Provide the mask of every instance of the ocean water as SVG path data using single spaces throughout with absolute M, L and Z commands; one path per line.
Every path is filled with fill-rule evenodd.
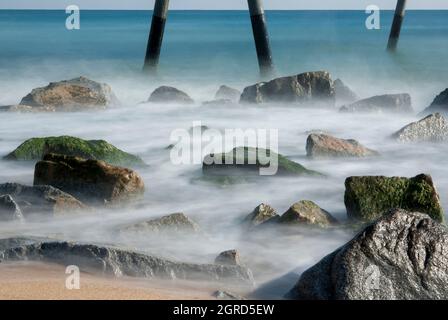
M 25 140 L 35 136 L 72 135 L 87 139 L 104 139 L 124 150 L 140 155 L 151 167 L 138 170 L 148 187 L 144 199 L 136 206 L 119 210 L 103 210 L 94 215 L 38 222 L 0 224 L 0 236 L 25 235 L 56 236 L 60 238 L 111 243 L 135 248 L 182 261 L 211 262 L 220 251 L 237 247 L 249 266 L 253 268 L 258 282 L 262 283 L 293 270 L 299 273 L 354 236 L 342 230 L 302 231 L 286 236 L 268 232 L 248 237 L 239 225 L 240 220 L 262 202 L 272 204 L 281 214 L 296 201 L 307 199 L 314 201 L 343 222 L 346 218 L 343 200 L 345 177 L 353 175 L 385 175 L 414 176 L 423 172 L 432 174 L 444 206 L 448 208 L 448 169 L 446 165 L 447 144 L 403 145 L 390 140 L 389 136 L 406 124 L 417 119 L 416 113 L 429 105 L 434 97 L 448 86 L 448 37 L 448 11 L 408 11 L 397 52 L 394 56 L 385 52 L 392 12 L 381 12 L 381 30 L 367 30 L 364 25 L 367 15 L 361 11 L 267 11 L 268 24 L 277 75 L 287 75 L 316 70 L 327 70 L 336 78 L 341 78 L 362 97 L 386 93 L 408 92 L 412 96 L 415 114 L 397 115 L 375 114 L 371 115 L 341 114 L 334 110 L 323 110 L 293 106 L 202 106 L 202 101 L 211 100 L 221 83 L 241 89 L 260 80 L 248 13 L 244 11 L 172 11 L 168 19 L 158 76 L 150 77 L 141 73 L 151 15 L 151 11 L 81 11 L 81 30 L 65 30 L 66 13 L 62 11 L 0 11 L 0 105 L 16 104 L 32 89 L 56 81 L 83 75 L 110 85 L 122 103 L 121 107 L 94 113 L 22 114 L 0 113 L 0 155 L 7 154 Z M 279 131 L 279 152 L 311 169 L 327 173 L 328 179 L 292 178 L 277 178 L 223 187 L 196 181 L 201 175 L 201 165 L 172 165 L 168 149 L 172 130 L 190 128 L 195 120 L 219 130 L 239 128 L 275 129 Z M 207 234 L 207 241 L 194 239 L 150 240 L 143 238 L 116 238 L 112 230 L 119 225 L 160 216 L 174 212 L 183 212 L 197 221 Z M 381 153 L 381 157 L 369 159 L 310 160 L 305 157 L 306 130 L 321 129 L 342 138 L 353 138 Z M 192 106 L 144 104 L 152 91 L 160 85 L 172 85 L 189 93 L 197 101 Z M 0 182 L 16 182 L 32 184 L 34 164 L 0 161 Z

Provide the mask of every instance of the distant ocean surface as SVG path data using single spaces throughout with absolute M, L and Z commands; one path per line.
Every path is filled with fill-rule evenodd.
M 392 57 L 385 52 L 393 11 L 381 11 L 381 30 L 366 30 L 365 23 L 367 15 L 364 11 L 267 11 L 267 18 L 274 59 L 279 74 L 288 74 L 311 70 L 326 69 L 339 76 L 355 80 L 359 77 L 380 81 L 382 79 L 416 81 L 446 81 L 448 68 L 448 11 L 408 11 L 403 27 L 399 53 Z M 66 11 L 2 10 L 0 14 L 0 77 L 22 76 L 31 72 L 57 76 L 56 65 L 60 74 L 72 73 L 131 74 L 141 70 L 145 52 L 152 12 L 148 11 L 81 11 L 81 30 L 69 31 L 65 28 Z M 160 65 L 161 74 L 172 78 L 199 81 L 207 79 L 211 76 L 231 80 L 237 78 L 256 79 L 258 70 L 249 15 L 247 11 L 170 11 L 168 19 Z

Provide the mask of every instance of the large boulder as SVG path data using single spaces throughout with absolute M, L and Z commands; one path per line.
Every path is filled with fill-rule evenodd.
M 23 220 L 23 215 L 21 210 L 19 206 L 14 200 L 11 195 L 1 195 L 0 198 L 0 220 L 3 221 Z
M 87 209 L 85 205 L 71 195 L 64 192 L 51 186 L 47 185 L 28 186 L 15 183 L 6 183 L 4 184 L 0 184 L 0 194 L 6 194 L 11 196 L 20 208 L 25 218 L 34 215 L 46 215 L 57 216 L 69 213 L 76 213 L 85 211 Z
M 315 171 L 309 170 L 300 164 L 290 160 L 283 156 L 267 149 L 247 147 L 238 147 L 227 153 L 210 154 L 205 157 L 203 161 L 203 172 L 208 175 L 235 176 L 240 177 L 245 175 L 250 176 L 264 175 L 269 176 L 275 175 L 282 176 L 321 176 L 323 175 Z
M 118 101 L 110 86 L 106 84 L 96 82 L 83 77 L 79 77 L 74 79 L 57 82 L 51 82 L 48 86 L 34 89 L 26 96 L 21 100 L 20 105 L 28 106 L 39 111 L 69 111 L 99 109 L 104 109 L 110 106 L 117 105 Z
M 340 139 L 329 135 L 323 134 L 310 134 L 307 139 L 306 146 L 307 156 L 315 158 L 342 157 L 363 157 L 376 156 L 380 154 L 378 152 L 367 148 L 362 145 L 357 141 L 352 139 Z
M 268 82 L 259 83 L 245 88 L 240 98 L 240 102 L 245 103 L 257 103 L 257 104 L 274 102 L 289 103 L 320 103 L 326 105 L 334 106 L 335 100 L 335 93 L 333 81 L 329 73 L 322 71 L 316 72 L 308 72 L 293 76 L 278 78 Z
M 448 140 L 448 121 L 439 113 L 435 113 L 437 114 L 432 114 L 416 122 L 411 123 L 407 125 L 392 135 L 392 137 L 398 141 L 403 142 L 439 142 Z
M 351 103 L 359 100 L 359 99 L 358 95 L 354 92 L 340 79 L 336 79 L 334 82 L 335 94 L 337 103 Z
M 239 90 L 229 87 L 225 85 L 222 85 L 218 90 L 215 95 L 215 100 L 229 100 L 234 102 L 239 101 L 241 94 Z
M 315 300 L 448 300 L 448 229 L 424 214 L 395 209 L 381 219 L 368 227 L 345 245 L 324 258 L 314 266 L 304 272 L 295 286 L 286 296 L 292 299 Z
M 337 223 L 337 220 L 329 213 L 321 208 L 313 202 L 307 200 L 303 200 L 298 202 L 294 204 L 279 218 L 278 222 L 282 224 L 291 225 L 313 225 L 323 227 L 327 227 Z
M 280 217 L 279 216 L 274 208 L 269 205 L 263 203 L 259 205 L 246 217 L 245 216 L 244 223 L 250 227 L 255 227 L 273 219 L 277 219 Z
M 413 111 L 410 94 L 402 93 L 404 94 L 388 94 L 384 95 L 376 96 L 358 101 L 348 105 L 342 106 L 340 109 L 341 112 L 373 112 L 396 113 L 412 113 Z
M 173 87 L 165 86 L 161 86 L 153 91 L 148 100 L 148 102 L 159 103 L 168 103 L 187 104 L 191 104 L 194 102 L 193 99 L 189 97 L 186 93 Z
M 369 222 L 378 219 L 387 211 L 394 208 L 400 208 L 405 210 L 422 212 L 427 214 L 437 221 L 444 222 L 444 213 L 441 205 L 439 196 L 432 179 L 430 175 L 421 174 L 412 178 L 398 177 L 368 176 L 350 177 L 345 180 L 345 194 L 344 199 L 347 210 L 348 217 L 351 219 Z
M 45 154 L 52 153 L 64 155 L 81 157 L 86 159 L 101 160 L 114 165 L 125 166 L 144 166 L 145 164 L 142 159 L 137 156 L 127 153 L 119 149 L 103 140 L 84 140 L 76 137 L 66 136 L 54 137 L 32 138 L 25 141 L 13 151 L 3 158 L 7 160 L 41 160 Z
M 201 229 L 198 224 L 183 213 L 175 213 L 159 218 L 150 220 L 137 223 L 124 227 L 120 231 L 128 233 L 141 233 L 158 236 L 164 234 L 172 234 L 176 236 L 184 234 L 195 234 L 200 233 Z
M 110 165 L 102 161 L 94 160 L 89 160 L 77 157 L 52 154 L 46 154 L 43 159 L 36 164 L 34 175 L 34 185 L 51 185 L 71 194 L 87 203 L 93 203 L 100 204 L 125 202 L 125 201 L 140 195 L 144 192 L 144 184 L 142 179 L 134 170 Z
M 443 113 L 444 115 L 448 115 L 448 88 L 447 88 L 437 96 L 436 97 L 428 108 L 425 109 L 421 114 L 421 115 L 425 115 L 437 112 Z
M 50 262 L 65 265 L 77 265 L 82 271 L 93 272 L 100 272 L 118 277 L 124 276 L 152 278 L 198 280 L 237 283 L 252 287 L 254 283 L 252 272 L 246 267 L 235 265 L 200 264 L 194 263 L 179 262 L 148 254 L 118 247 L 107 246 L 99 244 L 90 244 L 30 238 L 12 238 L 0 240 L 0 261 L 39 261 Z

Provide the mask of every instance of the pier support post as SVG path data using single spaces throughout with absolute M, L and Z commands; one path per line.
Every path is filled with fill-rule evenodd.
M 273 74 L 273 65 L 272 56 L 267 28 L 265 15 L 264 10 L 262 4 L 262 0 L 248 0 L 249 11 L 250 13 L 254 38 L 260 71 L 262 78 Z
M 391 30 L 387 49 L 392 52 L 396 50 L 401 31 L 402 23 L 404 19 L 406 6 L 406 0 L 398 0 L 393 21 Z
M 144 64 L 144 71 L 155 71 L 158 65 L 164 32 L 168 11 L 169 4 L 169 0 L 156 0 L 155 3 L 152 20 L 150 32 L 149 36 Z

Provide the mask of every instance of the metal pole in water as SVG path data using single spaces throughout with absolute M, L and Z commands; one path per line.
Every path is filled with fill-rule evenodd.
M 163 39 L 164 32 L 168 11 L 169 4 L 169 0 L 156 0 L 155 3 L 152 20 L 151 27 L 147 47 L 144 65 L 144 71 L 155 71 L 159 62 L 160 53 Z
M 396 8 L 392 26 L 390 35 L 387 49 L 390 51 L 395 51 L 397 47 L 398 42 L 400 35 L 402 23 L 404 19 L 405 16 L 406 0 L 398 0 Z
M 267 28 L 266 20 L 264 10 L 262 4 L 262 0 L 248 0 L 249 11 L 251 18 L 253 32 L 261 75 L 266 76 L 272 75 L 273 71 L 273 65 L 272 56 L 268 33 Z

